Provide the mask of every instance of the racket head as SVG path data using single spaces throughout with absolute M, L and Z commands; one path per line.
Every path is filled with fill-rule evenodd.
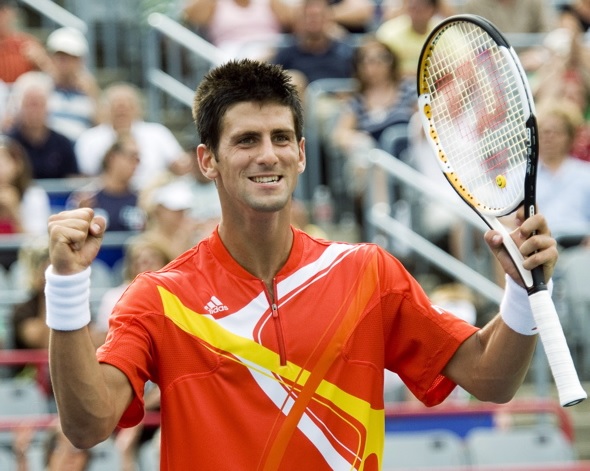
M 516 54 L 500 31 L 484 18 L 474 15 L 456 15 L 443 20 L 430 34 L 423 47 L 419 60 L 417 81 L 419 110 L 424 130 L 447 179 L 463 200 L 481 215 L 499 217 L 513 212 L 525 199 L 525 188 L 534 192 L 535 180 L 526 181 L 531 169 L 536 169 L 537 131 L 532 97 L 525 74 Z

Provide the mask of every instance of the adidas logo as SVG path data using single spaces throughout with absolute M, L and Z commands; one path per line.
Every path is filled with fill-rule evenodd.
M 207 311 L 209 314 L 213 314 L 218 313 L 222 311 L 227 311 L 228 307 L 221 302 L 216 296 L 212 296 L 211 299 L 204 307 Z

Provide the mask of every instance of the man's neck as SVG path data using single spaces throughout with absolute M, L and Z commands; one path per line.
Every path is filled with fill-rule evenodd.
M 566 156 L 553 157 L 549 158 L 545 155 L 541 160 L 542 164 L 552 173 L 557 172 L 561 167 L 568 157 Z
M 326 35 L 317 35 L 313 36 L 309 36 L 302 38 L 300 43 L 302 48 L 307 51 L 316 52 L 323 52 L 327 50 L 330 44 L 330 38 Z
M 46 141 L 49 134 L 49 129 L 45 126 L 20 126 L 20 132 L 31 142 L 37 144 L 42 143 Z
M 104 190 L 108 193 L 116 195 L 121 195 L 125 194 L 129 192 L 129 182 L 120 178 L 116 175 L 105 173 L 102 178 Z
M 287 214 L 283 210 L 282 214 L 274 214 L 263 217 L 255 221 L 250 220 L 240 221 L 239 225 L 227 224 L 223 219 L 219 227 L 219 235 L 226 248 L 235 260 L 248 272 L 264 281 L 271 292 L 274 278 L 287 261 L 293 244 L 293 234 Z

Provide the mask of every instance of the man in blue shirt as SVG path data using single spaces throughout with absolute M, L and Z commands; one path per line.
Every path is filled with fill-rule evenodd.
M 350 78 L 352 73 L 352 61 L 353 47 L 347 42 L 334 39 L 330 32 L 332 21 L 331 11 L 327 0 L 305 0 L 302 5 L 299 20 L 294 26 L 293 34 L 287 45 L 279 48 L 273 62 L 282 66 L 287 70 L 296 70 L 303 74 L 308 83 L 321 78 Z

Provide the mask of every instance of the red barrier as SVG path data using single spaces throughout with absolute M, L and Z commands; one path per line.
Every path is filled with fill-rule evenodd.
M 487 414 L 494 415 L 503 413 L 510 414 L 549 414 L 555 416 L 559 426 L 568 440 L 573 443 L 575 437 L 573 421 L 564 408 L 555 400 L 538 398 L 528 398 L 524 399 L 515 399 L 505 404 L 480 403 L 476 402 L 465 404 L 450 403 L 428 408 L 417 402 L 386 404 L 386 417 L 394 420 L 399 419 L 412 420 L 413 418 L 455 416 L 463 416 Z
M 28 364 L 34 365 L 37 369 L 36 378 L 38 383 L 47 394 L 51 390 L 49 382 L 48 351 L 43 349 L 4 350 L 0 349 L 0 366 L 16 366 Z

